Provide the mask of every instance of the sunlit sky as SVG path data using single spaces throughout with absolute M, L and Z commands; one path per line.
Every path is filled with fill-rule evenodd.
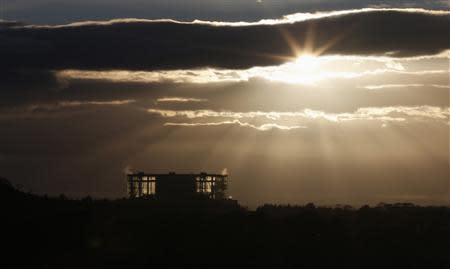
M 214 5 L 209 1 L 149 1 L 88 1 L 22 1 L 7 2 L 5 21 L 0 26 L 1 87 L 0 96 L 0 175 L 35 192 L 54 194 L 65 193 L 70 196 L 120 197 L 125 195 L 125 168 L 153 172 L 220 172 L 226 168 L 230 176 L 229 195 L 250 206 L 266 203 L 373 204 L 380 202 L 411 202 L 423 204 L 449 204 L 449 109 L 450 6 L 448 1 L 311 1 L 218 1 Z M 69 9 L 78 10 L 76 16 Z

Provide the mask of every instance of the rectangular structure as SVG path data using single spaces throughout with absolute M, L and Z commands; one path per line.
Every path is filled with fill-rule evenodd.
M 188 199 L 200 194 L 205 195 L 212 199 L 224 199 L 227 186 L 227 175 L 202 173 L 196 174 L 177 174 L 172 172 L 167 174 L 148 174 L 141 172 L 130 174 L 127 175 L 127 190 L 130 198 L 149 197 L 154 197 L 158 199 L 169 199 L 173 200 L 180 199 Z

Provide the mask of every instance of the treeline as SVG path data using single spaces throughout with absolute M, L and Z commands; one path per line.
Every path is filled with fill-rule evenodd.
M 0 190 L 2 238 L 2 251 L 0 265 L 52 267 L 121 266 L 136 266 L 155 265 L 220 267 L 257 266 L 320 268 L 450 268 L 450 209 L 446 207 L 423 207 L 410 204 L 383 204 L 373 207 L 365 206 L 357 209 L 349 206 L 319 207 L 309 204 L 302 206 L 263 205 L 252 212 L 232 202 L 213 201 L 201 198 L 182 202 L 165 202 L 154 200 L 96 200 L 89 197 L 77 201 L 63 196 L 52 198 L 19 191 L 5 180 L 0 180 Z

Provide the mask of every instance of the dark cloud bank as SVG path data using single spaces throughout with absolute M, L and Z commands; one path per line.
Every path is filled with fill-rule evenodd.
M 450 47 L 450 15 L 438 15 L 426 12 L 376 11 L 323 18 L 289 24 L 242 26 L 215 26 L 208 24 L 145 21 L 117 21 L 102 25 L 93 23 L 56 27 L 21 26 L 0 28 L 0 68 L 4 70 L 21 69 L 114 69 L 147 70 L 209 67 L 230 68 L 245 68 L 256 66 L 276 65 L 284 62 L 294 54 L 286 39 L 289 35 L 296 44 L 302 45 L 309 33 L 314 32 L 314 47 L 321 47 L 339 38 L 336 43 L 327 50 L 327 54 L 360 54 L 367 55 L 391 53 L 396 57 L 421 55 L 438 53 Z

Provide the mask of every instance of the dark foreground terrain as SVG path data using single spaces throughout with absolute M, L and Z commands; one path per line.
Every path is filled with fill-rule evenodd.
M 265 205 L 254 211 L 245 210 L 236 204 L 205 200 L 200 198 L 189 202 L 171 203 L 152 200 L 94 200 L 87 198 L 80 200 L 69 200 L 64 197 L 50 198 L 19 192 L 3 179 L 0 185 L 1 243 L 0 265 L 7 267 L 46 268 L 74 268 L 119 266 L 125 268 L 142 265 L 208 267 L 264 266 L 302 268 L 450 268 L 450 209 L 446 207 L 421 207 L 408 204 L 390 204 L 354 209 L 350 207 L 316 207 L 311 204 L 304 206 L 283 206 Z

